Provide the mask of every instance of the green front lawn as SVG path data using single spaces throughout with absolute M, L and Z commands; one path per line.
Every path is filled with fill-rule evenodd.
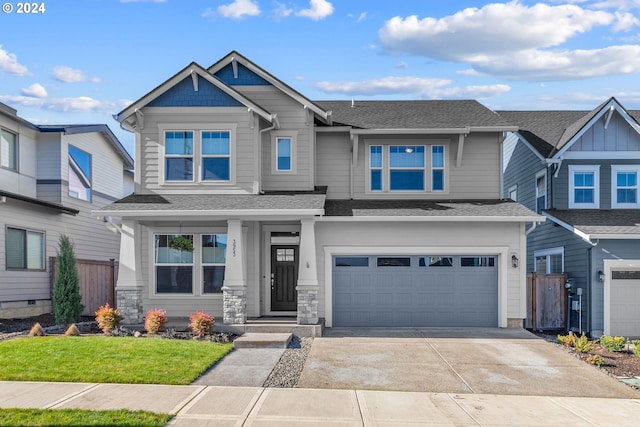
M 84 382 L 150 384 L 189 384 L 201 375 L 205 370 L 232 350 L 232 344 L 221 344 L 208 341 L 197 341 L 151 338 L 134 338 L 91 336 L 72 337 L 60 336 L 19 338 L 0 342 L 0 380 L 27 381 Z
M 26 426 L 115 426 L 122 427 L 135 426 L 162 427 L 168 422 L 171 416 L 167 414 L 159 414 L 143 411 L 118 410 L 102 411 L 96 411 L 73 409 L 58 409 L 60 410 L 0 408 L 0 427 L 9 426 L 13 427 Z

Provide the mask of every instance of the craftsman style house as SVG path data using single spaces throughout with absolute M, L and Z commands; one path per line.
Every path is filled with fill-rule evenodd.
M 325 322 L 326 326 L 460 326 L 522 327 L 525 316 L 525 223 L 545 219 L 515 202 L 501 199 L 501 169 L 503 132 L 515 130 L 506 120 L 474 101 L 312 101 L 235 51 L 207 68 L 191 63 L 114 117 L 135 135 L 136 164 L 135 193 L 100 210 L 96 214 L 121 219 L 120 273 L 117 285 L 117 302 L 128 323 L 140 323 L 147 309 L 164 307 L 170 317 L 183 317 L 202 309 L 231 325 L 262 316 L 290 316 L 300 324 Z
M 60 234 L 67 234 L 73 242 L 77 259 L 107 261 L 118 258 L 120 239 L 118 235 L 108 230 L 103 221 L 97 219 L 91 212 L 124 197 L 132 186 L 132 175 L 129 171 L 133 166 L 133 160 L 106 125 L 55 125 L 37 126 L 19 117 L 16 110 L 0 102 L 0 318 L 23 317 L 51 312 L 51 268 L 48 258 L 56 256 Z
M 566 273 L 569 279 L 569 329 L 586 332 L 596 337 L 605 334 L 640 336 L 640 204 L 638 189 L 640 174 L 640 111 L 627 111 L 614 97 L 590 111 L 498 111 L 505 120 L 519 128 L 518 132 L 510 132 L 505 141 L 504 194 L 545 216 L 547 221 L 530 230 L 526 268 L 539 274 Z

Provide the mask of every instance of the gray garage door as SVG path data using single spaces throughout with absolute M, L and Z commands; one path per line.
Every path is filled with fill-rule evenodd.
M 337 256 L 333 258 L 333 326 L 401 326 L 498 327 L 498 277 L 497 256 L 448 256 L 444 255 L 420 256 Z

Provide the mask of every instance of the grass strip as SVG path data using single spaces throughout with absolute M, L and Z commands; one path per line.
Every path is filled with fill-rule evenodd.
M 154 413 L 145 411 L 115 410 L 96 411 L 76 409 L 32 409 L 10 408 L 0 408 L 0 427 L 9 426 L 13 427 L 30 426 L 74 426 L 106 426 L 127 427 L 131 426 L 158 427 L 164 426 L 170 419 L 172 415 Z
M 86 336 L 75 337 L 57 336 L 46 337 L 25 337 L 0 342 L 0 380 L 26 381 L 81 382 L 147 384 L 174 384 L 183 385 L 190 384 L 212 365 L 233 349 L 232 344 L 223 344 L 206 341 L 197 341 L 149 338 Z

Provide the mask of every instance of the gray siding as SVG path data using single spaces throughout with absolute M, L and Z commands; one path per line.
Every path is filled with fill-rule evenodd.
M 32 197 L 36 197 L 36 132 L 21 125 L 0 113 L 0 128 L 5 129 L 17 135 L 18 149 L 18 160 L 17 171 L 3 168 L 0 168 L 0 188 L 4 190 Z
M 348 133 L 340 133 L 328 132 L 326 133 L 319 133 L 317 137 L 316 154 L 316 185 L 328 187 L 327 194 L 327 198 L 332 199 L 348 199 L 350 196 L 350 183 L 351 151 L 352 145 Z
M 571 147 L 569 151 L 640 151 L 640 135 L 633 129 L 629 125 L 616 110 L 611 118 L 607 129 L 604 128 L 606 122 L 604 117 L 593 124 Z
M 68 164 L 62 169 L 62 153 L 67 151 L 66 147 L 61 146 L 61 133 L 43 133 L 38 136 L 37 147 L 37 179 L 43 182 L 53 182 L 53 184 L 38 184 L 37 194 L 38 198 L 55 203 L 61 203 L 62 191 L 61 184 L 56 183 L 63 179 L 66 180 L 68 176 L 62 177 L 62 171 L 67 171 Z
M 532 210 L 536 211 L 536 174 L 546 168 L 546 164 L 537 156 L 521 141 L 516 144 L 511 156 L 506 166 L 504 174 L 504 191 L 503 196 L 508 198 L 508 189 L 514 185 L 517 185 L 517 202 L 527 207 Z M 547 173 L 547 184 L 549 187 L 549 173 Z M 548 199 L 547 203 L 550 203 Z

